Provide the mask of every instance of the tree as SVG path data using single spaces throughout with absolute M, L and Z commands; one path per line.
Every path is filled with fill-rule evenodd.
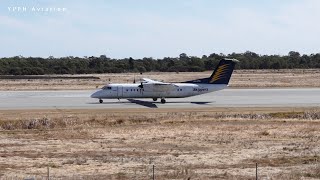
M 179 55 L 179 59 L 182 60 L 187 60 L 188 58 L 187 54 L 186 53 L 182 53 Z
M 103 60 L 107 60 L 107 56 L 105 55 L 100 55 L 100 59 Z
M 233 53 L 228 55 L 213 53 L 208 56 L 204 55 L 200 57 L 189 56 L 185 53 L 181 53 L 178 57 L 166 57 L 162 59 L 145 58 L 141 59 L 126 58 L 124 59 L 112 59 L 105 56 L 107 55 L 101 55 L 98 57 L 76 57 L 70 56 L 66 57 L 54 58 L 52 55 L 47 58 L 31 57 L 26 58 L 21 56 L 17 56 L 5 58 L 0 58 L 0 74 L 5 75 L 44 74 L 72 74 L 76 73 L 80 74 L 97 73 L 108 73 L 135 72 L 147 72 L 151 71 L 172 72 L 196 71 L 211 70 L 215 68 L 220 60 L 224 58 L 235 58 L 241 61 L 237 63 L 236 68 L 241 69 L 268 69 L 291 68 L 320 68 L 320 53 L 308 55 L 301 55 L 299 52 L 291 51 L 286 56 L 274 55 L 264 55 L 262 56 L 250 51 L 243 53 Z
M 134 69 L 134 60 L 131 56 L 129 59 L 129 69 L 132 70 Z

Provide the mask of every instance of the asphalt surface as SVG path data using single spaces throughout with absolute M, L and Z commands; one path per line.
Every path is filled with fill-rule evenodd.
M 11 91 L 0 91 L 0 109 L 3 110 L 30 109 L 99 109 L 103 108 L 107 109 L 146 108 L 187 108 L 216 107 L 320 107 L 320 88 L 310 88 L 304 89 L 297 88 L 293 89 L 227 89 L 220 91 L 188 98 L 176 99 L 167 99 L 167 104 L 162 104 L 159 102 L 154 102 L 150 99 L 122 99 L 119 101 L 116 99 L 104 100 L 103 104 L 98 103 L 98 100 L 90 98 L 90 96 L 94 91 Z

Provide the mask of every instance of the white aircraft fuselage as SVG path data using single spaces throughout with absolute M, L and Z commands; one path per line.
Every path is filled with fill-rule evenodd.
M 199 79 L 194 80 L 181 83 L 167 83 L 144 78 L 143 77 L 143 81 L 137 84 L 110 84 L 105 86 L 100 90 L 92 94 L 91 97 L 99 99 L 99 102 L 102 103 L 104 99 L 117 99 L 146 98 L 151 98 L 155 101 L 159 98 L 161 98 L 161 104 L 166 102 L 165 98 L 182 98 L 199 95 L 212 92 L 221 90 L 227 87 L 233 71 L 235 65 L 238 61 L 234 59 L 222 59 L 219 63 L 215 70 L 213 72 L 211 76 L 207 78 Z
M 144 85 L 143 88 L 139 87 L 139 84 L 110 84 L 104 87 L 100 90 L 96 92 L 91 95 L 92 98 L 105 99 L 112 99 L 135 98 L 182 98 L 194 96 L 212 92 L 221 90 L 226 88 L 229 85 L 221 84 L 203 84 L 181 83 L 171 83 L 175 86 L 168 86 L 170 87 L 164 86 L 162 88 L 160 84 L 159 87 Z

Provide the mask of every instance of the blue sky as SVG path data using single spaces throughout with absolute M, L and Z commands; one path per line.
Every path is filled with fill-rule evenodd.
M 189 55 L 198 56 L 214 53 L 226 53 L 251 51 L 261 54 L 275 54 L 286 55 L 290 50 L 298 51 L 304 54 L 318 53 L 320 49 L 320 1 L 314 0 L 189 0 L 72 0 L 0 0 L 0 57 L 17 56 L 15 55 L 44 57 L 53 56 L 57 57 L 66 56 L 98 56 L 104 54 L 113 58 L 132 57 L 136 58 L 149 57 L 160 58 L 169 56 L 175 57 L 184 52 Z M 31 7 L 56 8 L 66 8 L 66 12 L 32 12 Z M 9 11 L 14 7 L 26 7 L 28 11 Z

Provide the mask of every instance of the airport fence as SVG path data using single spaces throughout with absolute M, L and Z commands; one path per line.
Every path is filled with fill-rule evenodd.
M 90 175 L 84 176 L 73 174 L 75 175 L 59 176 L 55 176 L 53 173 L 52 175 L 49 166 L 47 169 L 47 173 L 44 177 L 44 175 L 30 175 L 25 177 L 15 176 L 1 177 L 0 175 L 1 180 L 50 180 L 98 180 L 115 179 L 120 180 L 124 179 L 128 179 L 124 173 L 120 173 L 116 175 L 110 176 L 112 175 L 100 175 L 102 174 L 96 175 Z M 152 165 L 149 169 L 147 174 L 143 179 L 155 180 L 157 179 L 156 174 L 156 166 Z M 258 165 L 256 162 L 255 167 L 255 179 L 258 180 Z M 184 173 L 184 175 L 188 175 L 187 169 Z M 182 178 L 185 179 L 191 180 L 191 176 L 188 178 Z M 191 172 L 189 175 L 192 174 Z M 158 179 L 163 179 L 161 178 L 160 178 Z

